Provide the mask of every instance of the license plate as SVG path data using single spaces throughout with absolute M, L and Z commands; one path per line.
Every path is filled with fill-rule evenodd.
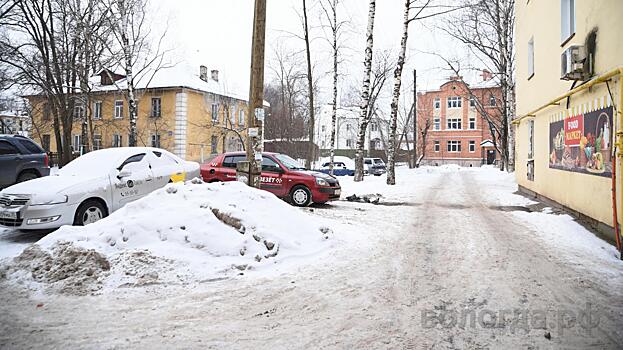
M 7 219 L 13 219 L 13 220 L 17 219 L 17 212 L 8 211 L 4 211 L 0 210 L 0 218 Z
M 338 189 L 334 191 L 335 195 L 339 195 L 337 196 L 341 195 L 341 189 Z

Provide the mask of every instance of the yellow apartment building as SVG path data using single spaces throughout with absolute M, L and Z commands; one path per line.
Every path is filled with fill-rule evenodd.
M 620 160 L 621 148 L 619 133 L 621 129 L 623 47 L 621 43 L 623 4 L 622 0 L 517 0 L 516 5 L 516 109 L 518 118 L 514 122 L 516 129 L 516 179 L 521 191 L 556 202 L 577 215 L 586 219 L 595 227 L 614 236 L 614 221 L 621 222 L 622 169 Z
M 217 153 L 242 150 L 246 135 L 247 100 L 243 93 L 232 91 L 224 82 L 219 80 L 219 72 L 213 69 L 209 75 L 206 66 L 197 67 L 195 72 L 188 65 L 159 70 L 153 77 L 145 77 L 137 83 L 138 112 L 137 125 L 137 145 L 164 148 L 187 160 L 202 161 Z M 102 148 L 128 146 L 129 136 L 129 120 L 128 105 L 124 91 L 126 84 L 124 76 L 104 70 L 91 79 L 92 90 L 89 94 L 75 95 L 73 113 L 74 121 L 72 133 L 72 150 L 77 155 L 87 150 L 96 150 Z M 51 153 L 57 152 L 52 119 L 46 100 L 39 95 L 27 96 L 32 107 L 33 132 L 32 137 Z M 89 139 L 87 143 L 82 138 L 83 123 L 86 119 Z

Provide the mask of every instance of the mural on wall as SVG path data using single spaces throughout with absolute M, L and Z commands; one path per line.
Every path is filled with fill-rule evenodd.
M 549 139 L 550 145 L 549 168 L 591 174 L 607 177 L 611 177 L 612 171 L 612 158 L 611 153 L 613 113 L 613 107 L 607 107 L 594 111 L 568 117 L 562 120 L 550 122 Z

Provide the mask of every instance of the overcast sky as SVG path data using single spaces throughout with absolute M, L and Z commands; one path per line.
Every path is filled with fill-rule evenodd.
M 168 43 L 175 48 L 173 55 L 174 59 L 197 67 L 201 64 L 221 71 L 221 76 L 231 86 L 244 89 L 248 86 L 254 0 L 155 0 L 157 8 L 158 20 L 164 23 L 168 21 Z M 412 89 L 412 69 L 418 68 L 418 90 L 435 89 L 450 74 L 440 69 L 444 64 L 438 58 L 421 52 L 435 52 L 448 56 L 461 56 L 461 51 L 436 29 L 434 19 L 411 24 L 408 56 L 404 71 L 405 85 Z M 341 85 L 359 85 L 363 71 L 363 58 L 368 6 L 368 0 L 343 0 L 338 19 L 350 21 L 349 31 L 344 34 L 345 50 L 341 70 Z M 270 66 L 275 48 L 280 45 L 294 52 L 304 49 L 302 41 L 292 37 L 289 33 L 301 34 L 301 25 L 297 12 L 301 10 L 301 0 L 268 0 L 267 14 L 266 79 L 271 80 Z M 403 0 L 377 0 L 377 12 L 375 24 L 375 49 L 398 52 L 402 28 Z M 314 35 L 312 58 L 317 64 L 316 74 L 327 74 L 325 86 L 330 88 L 330 65 L 324 64 L 331 61 L 331 48 L 323 38 L 324 34 L 321 24 L 321 10 L 317 5 L 310 9 L 309 19 Z M 308 0 L 311 5 L 318 0 Z

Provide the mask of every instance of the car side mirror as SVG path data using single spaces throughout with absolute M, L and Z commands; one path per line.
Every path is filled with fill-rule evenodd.
M 128 170 L 121 170 L 117 176 L 118 179 L 120 179 L 131 176 L 132 174 L 132 172 Z

